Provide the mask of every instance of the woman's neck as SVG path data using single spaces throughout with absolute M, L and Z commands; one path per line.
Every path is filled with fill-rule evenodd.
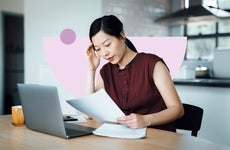
M 123 69 L 134 59 L 137 54 L 137 53 L 133 51 L 129 48 L 127 46 L 127 49 L 123 57 L 121 62 L 119 64 L 118 62 L 119 69 Z

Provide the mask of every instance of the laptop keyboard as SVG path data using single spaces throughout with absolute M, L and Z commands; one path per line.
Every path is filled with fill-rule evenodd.
M 70 136 L 73 135 L 82 135 L 91 134 L 95 129 L 96 128 L 92 128 L 88 127 L 75 124 L 71 123 L 65 123 L 66 134 Z
M 79 135 L 84 134 L 88 132 L 72 129 L 70 129 L 66 128 L 66 134 L 68 135 L 70 135 L 81 134 Z

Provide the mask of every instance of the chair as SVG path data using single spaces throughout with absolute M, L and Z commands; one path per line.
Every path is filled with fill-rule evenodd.
M 191 131 L 191 135 L 197 137 L 198 132 L 200 129 L 202 121 L 203 113 L 203 109 L 199 107 L 192 105 L 183 103 L 184 111 L 184 116 L 176 121 L 176 129 L 188 130 Z

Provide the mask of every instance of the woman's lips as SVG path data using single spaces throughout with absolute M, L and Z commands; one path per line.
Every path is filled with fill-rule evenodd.
M 110 62 L 113 61 L 114 57 L 115 56 L 111 57 L 110 57 L 106 59 Z

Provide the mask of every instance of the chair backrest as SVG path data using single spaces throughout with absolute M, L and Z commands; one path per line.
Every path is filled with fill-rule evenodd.
M 192 105 L 188 104 L 184 104 L 183 102 L 184 112 L 184 116 L 181 118 L 177 120 L 176 121 L 176 129 L 189 130 L 191 131 L 191 135 L 196 137 L 198 132 L 200 129 L 202 121 L 203 113 L 203 109 L 197 106 Z

